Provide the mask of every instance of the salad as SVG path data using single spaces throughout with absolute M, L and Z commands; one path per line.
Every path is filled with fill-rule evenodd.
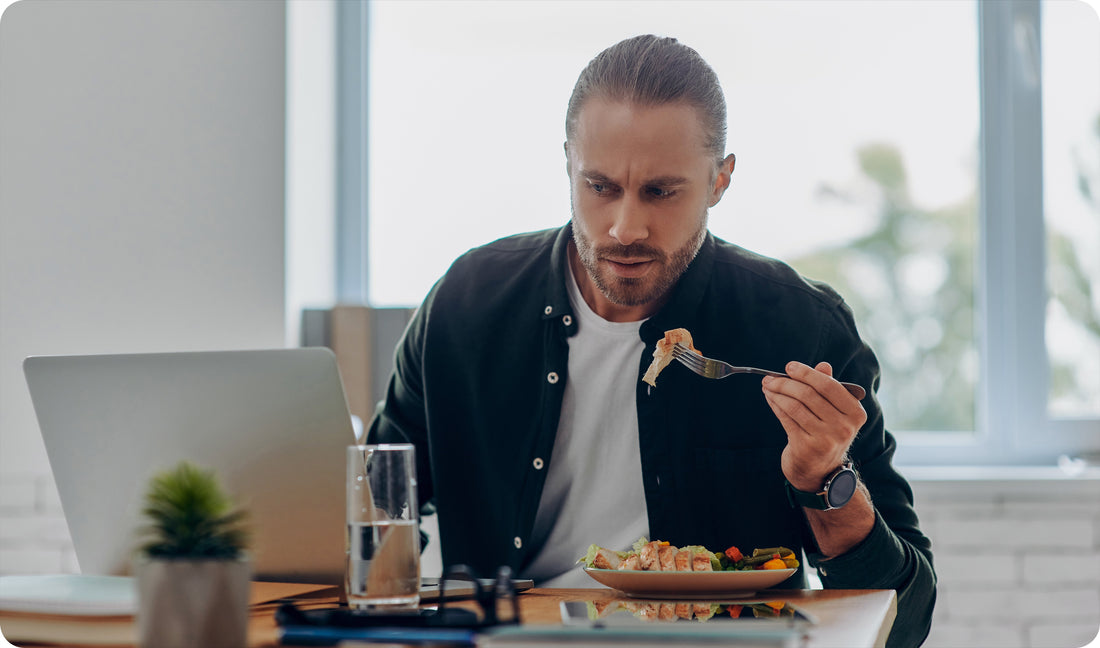
M 616 551 L 592 544 L 586 554 L 577 561 L 587 568 L 618 570 L 666 571 L 742 571 L 797 568 L 799 563 L 792 550 L 783 546 L 754 549 L 751 555 L 746 556 L 734 545 L 721 552 L 713 552 L 702 546 L 696 545 L 679 548 L 666 541 L 652 540 L 642 537 L 628 551 Z

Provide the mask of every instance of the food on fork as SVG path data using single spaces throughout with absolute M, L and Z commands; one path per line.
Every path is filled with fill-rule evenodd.
M 642 378 L 643 382 L 655 387 L 658 374 L 673 360 L 673 349 L 677 343 L 682 344 L 690 350 L 696 353 L 702 355 L 693 345 L 693 341 L 690 332 L 683 328 L 677 328 L 665 332 L 664 338 L 658 341 L 653 354 L 653 360 Z

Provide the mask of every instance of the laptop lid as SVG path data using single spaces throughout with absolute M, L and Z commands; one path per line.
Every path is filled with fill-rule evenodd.
M 249 509 L 253 566 L 256 579 L 339 584 L 343 579 L 345 552 L 345 447 L 356 440 L 334 354 L 325 347 L 293 349 L 70 356 L 30 356 L 23 363 L 25 375 L 81 571 L 86 574 L 127 574 L 139 536 L 141 502 L 151 477 L 186 459 L 214 473 L 237 504 Z

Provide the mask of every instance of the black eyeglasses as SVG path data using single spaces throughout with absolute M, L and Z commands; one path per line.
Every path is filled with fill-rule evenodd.
M 395 612 L 385 612 L 351 609 L 345 607 L 302 610 L 291 602 L 283 603 L 274 614 L 279 626 L 322 626 L 352 628 L 375 627 L 461 628 L 475 629 L 520 623 L 518 596 L 512 582 L 514 572 L 507 566 L 500 567 L 494 579 L 480 579 L 467 565 L 454 565 L 446 570 L 440 580 L 440 597 L 437 609 L 424 609 Z M 446 605 L 449 597 L 453 601 L 467 596 L 446 595 L 449 586 L 453 593 L 456 588 L 471 590 L 469 597 L 477 603 L 479 610 Z M 459 586 L 466 582 L 470 587 Z
M 518 624 L 520 620 L 518 596 L 512 581 L 514 576 L 512 570 L 506 565 L 499 568 L 495 577 L 491 580 L 478 578 L 467 565 L 454 565 L 446 569 L 440 580 L 440 600 L 438 608 L 438 614 L 445 617 L 456 612 L 471 612 L 470 610 L 451 607 L 446 607 L 448 598 L 447 594 L 448 584 L 452 587 L 458 583 L 467 582 L 472 586 L 473 593 L 472 597 L 477 603 L 480 610 L 477 627 Z

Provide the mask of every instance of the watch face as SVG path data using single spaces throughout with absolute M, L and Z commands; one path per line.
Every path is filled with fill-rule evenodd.
M 855 492 L 857 481 L 855 473 L 850 470 L 845 470 L 837 474 L 830 482 L 827 495 L 830 506 L 836 508 L 841 507 L 849 501 Z

